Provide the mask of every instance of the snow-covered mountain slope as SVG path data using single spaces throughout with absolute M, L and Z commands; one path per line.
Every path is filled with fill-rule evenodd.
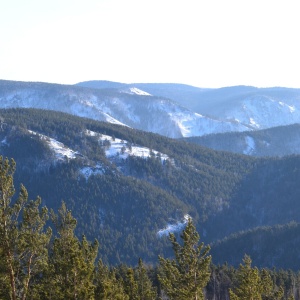
M 269 128 L 281 125 L 287 125 L 296 123 L 300 123 L 300 93 L 299 96 L 295 98 L 291 98 L 283 99 L 266 95 L 252 95 L 248 97 L 243 98 L 236 106 L 229 109 L 224 110 L 223 112 L 225 116 L 224 117 L 228 119 L 235 118 L 239 121 L 243 123 L 248 125 L 254 129 L 262 129 Z
M 173 100 L 192 111 L 219 121 L 224 123 L 224 127 L 218 126 L 214 127 L 214 124 L 207 123 L 206 127 L 212 130 L 192 130 L 199 129 L 199 123 L 195 126 L 194 121 L 190 126 L 187 124 L 183 127 L 192 129 L 185 136 L 203 135 L 209 133 L 215 133 L 232 131 L 238 131 L 263 129 L 278 126 L 300 123 L 300 89 L 283 88 L 279 87 L 271 88 L 258 88 L 250 86 L 238 86 L 215 89 L 203 89 L 181 84 L 170 84 L 137 83 L 133 84 L 128 84 L 127 88 L 134 86 L 147 92 L 153 95 L 162 96 Z M 95 88 L 103 89 L 104 87 L 115 86 L 115 88 L 125 88 L 124 84 L 120 84 L 102 81 L 91 81 L 78 84 L 81 86 L 92 86 Z M 236 122 L 240 126 L 238 130 L 234 127 L 228 126 L 228 121 Z M 180 120 L 180 124 L 185 122 Z
M 146 147 L 128 142 L 127 140 L 122 139 L 112 136 L 89 130 L 85 130 L 87 131 L 80 133 L 81 137 L 83 135 L 94 137 L 98 143 L 98 147 L 102 148 L 107 158 L 111 163 L 118 164 L 122 161 L 126 160 L 129 157 L 137 157 L 147 159 L 151 157 L 155 157 L 160 159 L 163 165 L 167 159 L 174 165 L 174 160 L 167 155 L 156 150 Z M 99 162 L 94 162 L 92 163 L 78 151 L 75 151 L 57 140 L 46 135 L 31 130 L 27 130 L 29 136 L 37 138 L 44 143 L 50 151 L 51 154 L 48 158 L 48 165 L 54 164 L 57 162 L 64 162 L 79 158 L 84 160 L 86 165 L 79 170 L 79 173 L 88 179 L 92 175 L 106 174 L 105 173 L 106 168 Z M 10 147 L 10 146 L 5 135 L 0 142 L 0 147 Z M 123 172 L 120 168 L 119 171 Z
M 291 124 L 300 122 L 300 89 L 274 88 L 264 89 L 243 86 L 218 89 L 202 89 L 183 85 L 169 84 L 128 84 L 105 82 L 100 82 L 100 88 L 89 88 L 76 85 L 72 86 L 54 84 L 5 81 L 1 80 L 0 85 L 0 108 L 10 108 L 19 107 L 49 109 L 68 113 L 79 116 L 123 125 L 142 130 L 156 133 L 174 138 L 200 136 L 214 133 L 237 132 L 262 129 Z M 97 85 L 93 82 L 92 86 Z
M 30 130 L 28 132 L 32 135 L 37 136 L 42 140 L 46 142 L 46 143 L 50 149 L 54 154 L 56 160 L 59 161 L 64 161 L 67 159 L 75 159 L 75 157 L 81 154 L 71 149 L 55 139 L 49 137 Z
M 137 145 L 133 145 L 126 140 L 122 140 L 118 138 L 88 130 L 86 133 L 89 136 L 93 136 L 97 138 L 99 145 L 105 149 L 106 156 L 112 160 L 116 158 L 121 159 L 125 159 L 129 157 L 127 156 L 132 156 L 144 158 L 148 158 L 152 155 L 156 156 L 161 158 L 162 162 L 169 159 L 168 155 L 159 152 L 155 150 L 151 150 L 150 148 Z
M 134 95 L 134 94 L 139 95 L 150 96 L 152 95 L 148 93 L 135 87 L 130 87 L 132 88 L 125 89 L 120 92 L 122 92 Z
M 196 112 L 216 118 L 220 120 L 235 120 L 245 125 L 254 130 L 259 129 L 264 129 L 279 126 L 292 124 L 300 122 L 300 89 L 282 88 L 278 87 L 274 88 L 257 88 L 249 86 L 236 86 L 217 89 L 201 90 L 198 92 L 197 97 L 185 98 L 184 103 L 186 107 Z M 183 104 L 179 99 L 175 99 L 180 103 Z
M 0 81 L 0 108 L 11 108 L 18 107 L 47 109 L 65 112 L 71 114 L 128 126 L 134 128 L 159 134 L 174 138 L 208 134 L 215 132 L 242 131 L 250 129 L 239 122 L 230 120 L 221 120 L 196 113 L 168 99 L 152 95 L 149 93 L 134 87 L 113 89 L 92 89 L 75 86 L 41 83 L 35 83 L 4 81 Z

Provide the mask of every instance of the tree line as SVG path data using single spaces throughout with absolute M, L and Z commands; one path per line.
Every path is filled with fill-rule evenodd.
M 123 264 L 116 266 L 110 266 L 104 263 L 98 253 L 99 245 L 98 241 L 91 242 L 83 235 L 80 240 L 75 234 L 77 221 L 63 202 L 56 212 L 41 205 L 41 199 L 30 200 L 26 189 L 22 184 L 17 196 L 13 178 L 16 167 L 15 160 L 0 157 L 0 299 L 125 299 L 139 299 L 143 300 L 158 299 L 194 300 L 207 299 L 230 299 L 234 300 L 243 299 L 299 299 L 300 286 L 299 281 L 299 275 L 293 272 L 259 269 L 251 266 L 251 258 L 245 254 L 243 262 L 237 269 L 225 265 L 221 266 L 213 266 L 209 246 L 200 241 L 200 236 L 190 218 L 179 239 L 173 234 L 168 235 L 173 249 L 173 258 L 158 257 L 158 263 L 154 266 L 146 265 L 140 258 L 136 266 L 130 266 Z

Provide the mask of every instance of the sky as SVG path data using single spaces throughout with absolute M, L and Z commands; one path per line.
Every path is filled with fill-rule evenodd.
M 299 36 L 300 20 L 297 0 L 144 0 L 0 0 L 0 80 L 37 81 L 67 84 L 72 84 L 89 80 L 107 80 L 128 83 L 180 83 L 206 88 L 214 88 L 238 85 L 250 85 L 260 87 L 282 86 L 300 88 L 300 47 Z

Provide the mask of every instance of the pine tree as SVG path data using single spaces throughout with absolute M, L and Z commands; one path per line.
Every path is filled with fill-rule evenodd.
M 263 289 L 262 295 L 262 299 L 265 300 L 279 300 L 283 299 L 284 294 L 284 290 L 283 287 L 277 287 L 273 281 L 270 274 L 266 269 L 262 269 L 261 273 L 262 291 Z
M 236 287 L 234 291 L 232 290 L 229 291 L 231 300 L 241 300 L 239 299 L 248 300 L 261 300 L 262 298 L 263 287 L 259 272 L 259 271 L 256 267 L 254 268 L 251 267 L 252 260 L 249 256 L 245 255 L 243 262 L 245 264 L 240 264 L 237 276 L 238 276 L 238 287 Z
M 160 270 L 159 279 L 163 289 L 170 299 L 187 300 L 197 300 L 204 299 L 203 289 L 208 283 L 210 276 L 210 267 L 211 257 L 207 255 L 210 249 L 209 246 L 204 246 L 204 243 L 199 244 L 199 240 L 200 238 L 193 224 L 191 219 L 189 219 L 186 227 L 183 231 L 181 238 L 183 242 L 183 246 L 177 242 L 174 234 L 170 234 L 169 238 L 172 244 L 175 255 L 175 259 L 166 259 L 159 257 Z
M 93 279 L 95 268 L 95 261 L 98 251 L 98 242 L 89 243 L 83 235 L 81 243 L 74 233 L 76 226 L 76 219 L 72 216 L 71 211 L 67 210 L 65 203 L 64 202 L 58 211 L 58 216 L 51 210 L 51 218 L 54 224 L 58 234 L 58 237 L 54 239 L 51 256 L 51 270 L 48 276 L 49 281 L 48 284 L 51 288 L 45 296 L 51 299 L 94 299 L 94 288 Z
M 19 247 L 19 262 L 21 267 L 18 273 L 23 274 L 22 279 L 24 292 L 24 295 L 28 292 L 29 298 L 33 298 L 35 291 L 39 289 L 39 278 L 48 267 L 48 247 L 52 233 L 52 231 L 49 227 L 45 232 L 44 229 L 48 216 L 48 211 L 46 207 L 40 209 L 41 199 L 37 197 L 37 200 L 28 202 L 24 208 L 22 216 L 23 216 L 20 226 L 21 234 L 18 247 Z M 22 299 L 26 299 L 23 295 Z
M 135 279 L 134 274 L 134 270 L 130 267 L 128 267 L 127 270 L 124 282 L 124 289 L 130 300 L 139 300 L 138 289 L 138 285 Z
M 243 260 L 243 264 L 240 264 L 239 268 L 237 272 L 238 286 L 233 290 L 229 289 L 230 299 L 233 300 L 279 300 L 283 299 L 284 295 L 284 291 L 282 287 L 277 287 L 273 281 L 271 277 L 269 272 L 263 268 L 261 272 L 255 267 L 251 267 L 252 261 L 249 256 L 245 255 Z
M 157 295 L 157 291 L 156 290 L 152 285 L 152 283 L 147 273 L 147 270 L 144 265 L 141 259 L 139 259 L 138 265 L 136 269 L 135 270 L 135 280 L 137 283 L 138 290 L 137 291 L 138 296 L 140 300 L 149 300 L 156 299 Z
M 47 266 L 48 255 L 47 248 L 51 235 L 51 230 L 44 231 L 45 224 L 48 218 L 48 212 L 46 208 L 40 209 L 41 199 L 37 197 L 37 200 L 28 202 L 28 194 L 25 187 L 21 185 L 19 196 L 14 202 L 12 199 L 15 193 L 13 178 L 16 166 L 14 160 L 3 159 L 0 155 L 0 253 L 1 261 L 0 265 L 1 271 L 1 284 L 6 290 L 5 295 L 9 294 L 9 298 L 14 300 L 19 299 L 25 300 L 31 292 L 32 281 L 36 275 L 41 274 Z
M 95 277 L 95 300 L 128 300 L 129 296 L 124 292 L 123 284 L 121 279 L 117 280 L 116 273 L 114 269 L 109 269 L 109 267 L 103 264 L 102 260 L 99 260 Z

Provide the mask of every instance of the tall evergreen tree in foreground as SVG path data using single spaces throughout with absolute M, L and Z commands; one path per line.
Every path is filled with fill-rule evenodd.
M 210 249 L 209 246 L 204 246 L 204 243 L 199 244 L 200 237 L 190 218 L 181 236 L 183 242 L 183 246 L 177 242 L 175 235 L 171 233 L 169 237 L 172 244 L 175 256 L 175 259 L 166 259 L 159 257 L 160 270 L 159 279 L 163 289 L 170 299 L 179 300 L 199 300 L 204 299 L 203 289 L 206 287 L 210 277 L 210 268 L 211 256 L 207 255 Z
M 139 299 L 144 300 L 149 300 L 156 299 L 157 293 L 156 288 L 154 288 L 152 283 L 147 273 L 147 270 L 142 260 L 140 259 L 139 259 L 137 268 L 135 270 L 135 279 L 137 283 L 138 287 L 138 291 Z
M 257 267 L 252 267 L 251 264 L 252 262 L 249 256 L 245 255 L 243 262 L 239 267 L 237 276 L 238 282 L 238 286 L 234 290 L 230 289 L 229 292 L 231 300 L 279 300 L 283 299 L 284 293 L 282 286 L 279 288 L 275 286 L 268 271 L 264 269 L 260 272 Z M 288 298 L 293 300 L 293 297 Z
M 95 287 L 93 281 L 95 269 L 95 262 L 98 252 L 98 242 L 91 243 L 83 236 L 81 241 L 75 236 L 76 220 L 63 202 L 56 215 L 52 209 L 51 212 L 51 218 L 55 226 L 58 236 L 54 241 L 52 246 L 50 258 L 50 266 L 47 285 L 49 287 L 45 295 L 47 299 L 81 299 L 94 299 L 94 291 Z
M 123 282 L 120 278 L 118 280 L 116 277 L 116 271 L 113 267 L 111 270 L 108 266 L 103 263 L 101 259 L 98 261 L 97 270 L 95 276 L 95 300 L 129 300 L 129 296 L 125 293 L 124 289 Z
M 4 159 L 0 155 L 0 256 L 1 260 L 0 275 L 1 279 L 0 296 L 7 300 L 9 298 L 14 300 L 19 299 L 25 300 L 29 296 L 34 298 L 34 291 L 37 287 L 38 283 L 33 283 L 35 276 L 42 273 L 47 267 L 48 261 L 48 253 L 47 249 L 51 235 L 51 229 L 45 230 L 45 224 L 48 218 L 48 212 L 45 207 L 40 209 L 41 200 L 39 197 L 34 201 L 28 201 L 28 194 L 25 187 L 21 185 L 19 196 L 14 202 L 13 199 L 15 192 L 13 181 L 13 176 L 16 164 L 13 160 Z

